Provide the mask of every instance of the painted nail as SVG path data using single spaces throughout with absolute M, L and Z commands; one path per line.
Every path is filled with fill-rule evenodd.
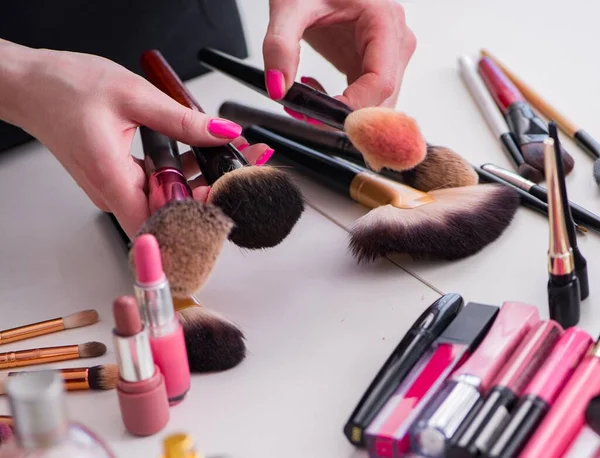
M 323 124 L 321 121 L 308 117 L 306 118 L 306 122 L 310 124 L 315 126 L 319 126 Z
M 242 151 L 250 146 L 248 143 L 243 143 L 245 144 L 242 144 L 238 146 L 237 147 L 238 151 Z
M 266 73 L 266 85 L 268 94 L 271 99 L 275 100 L 279 100 L 283 98 L 285 94 L 285 80 L 284 76 L 282 72 L 278 70 L 268 70 Z
M 293 110 L 288 108 L 289 107 L 283 107 L 284 111 L 290 116 L 295 119 L 301 121 L 305 121 L 306 117 L 302 114 Z
M 242 132 L 242 127 L 235 123 L 228 120 L 222 119 L 211 119 L 208 124 L 208 130 L 213 136 L 230 139 L 234 139 L 240 136 Z
M 274 154 L 274 150 L 272 149 L 268 149 L 258 158 L 255 164 L 257 166 L 261 166 L 265 164 L 272 156 Z

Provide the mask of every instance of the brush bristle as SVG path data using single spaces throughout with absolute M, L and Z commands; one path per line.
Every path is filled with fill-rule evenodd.
M 424 160 L 413 169 L 403 173 L 404 182 L 410 186 L 422 191 L 428 192 L 436 189 L 453 188 L 467 186 L 473 186 L 478 184 L 478 175 L 471 165 L 461 156 L 449 148 L 438 146 L 427 146 L 427 155 Z
M 544 155 L 544 144 L 540 142 L 534 142 L 521 146 L 521 150 L 526 163 L 543 173 L 545 172 Z M 565 175 L 569 175 L 574 167 L 574 158 L 561 147 L 561 153 Z
M 387 108 L 375 107 L 369 107 L 353 111 L 346 119 L 344 129 L 353 145 L 360 151 L 369 167 L 375 171 L 379 171 L 384 167 L 392 170 L 403 171 L 411 169 L 424 160 L 427 152 L 427 145 L 415 120 L 404 114 Z
M 300 190 L 289 175 L 278 169 L 267 166 L 256 167 L 251 166 L 235 170 L 224 175 L 215 182 L 209 195 L 209 201 L 223 210 L 235 223 L 229 238 L 234 243 L 242 248 L 255 249 L 274 247 L 283 241 L 290 233 L 304 211 L 304 201 Z
M 520 199 L 515 191 L 503 185 L 486 184 L 480 185 L 434 191 L 429 193 L 435 198 L 436 202 L 413 209 L 401 209 L 388 205 L 374 209 L 355 222 L 350 232 L 350 249 L 359 262 L 368 262 L 393 253 L 409 254 L 415 258 L 432 258 L 448 260 L 455 260 L 473 255 L 498 238 L 510 224 L 519 206 Z
M 221 252 L 223 246 L 233 226 L 233 222 L 216 206 L 209 204 L 205 204 L 192 200 L 173 201 L 161 208 L 148 219 L 137 235 L 149 233 L 155 236 L 160 246 L 163 268 L 174 296 L 185 297 L 192 295 L 198 291 L 208 278 Z M 129 257 L 131 268 L 135 270 L 133 251 L 131 249 Z
M 88 369 L 88 381 L 89 385 L 92 390 L 111 390 L 115 388 L 119 377 L 117 364 L 109 364 L 107 365 L 101 365 L 92 367 Z
M 63 322 L 65 329 L 70 329 L 75 328 L 82 327 L 94 324 L 99 321 L 99 316 L 97 310 L 90 309 L 69 315 L 63 318 Z
M 90 358 L 102 356 L 106 353 L 107 349 L 106 345 L 100 342 L 90 342 L 78 345 L 79 356 L 82 358 Z
M 2 444 L 10 440 L 13 436 L 13 432 L 12 427 L 8 425 L 3 423 L 0 423 L 0 444 Z
M 526 163 L 522 163 L 518 168 L 518 172 L 520 176 L 533 182 L 537 184 L 543 181 L 544 177 L 541 171 L 537 169 Z
M 593 165 L 593 172 L 594 178 L 597 184 L 600 185 L 600 159 L 599 159 L 595 161 Z
M 6 377 L 2 377 L 0 380 L 0 395 L 5 395 L 6 393 Z
M 235 367 L 245 359 L 246 351 L 243 332 L 232 323 L 216 313 L 209 310 L 202 306 L 191 306 L 177 312 L 179 319 L 182 324 L 184 333 L 190 369 L 194 373 L 222 371 Z

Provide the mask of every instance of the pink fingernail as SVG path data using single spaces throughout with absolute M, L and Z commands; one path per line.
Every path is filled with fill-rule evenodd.
M 285 94 L 285 80 L 284 76 L 282 72 L 278 70 L 268 70 L 266 73 L 266 85 L 268 94 L 271 99 L 275 100 L 279 100 L 283 98 Z
M 272 156 L 274 154 L 274 150 L 272 149 L 268 149 L 258 158 L 255 164 L 257 166 L 261 166 L 265 164 Z
M 228 120 L 220 119 L 211 119 L 208 124 L 208 131 L 214 136 L 223 138 L 232 139 L 239 137 L 242 132 L 242 127 L 235 123 Z
M 302 114 L 286 107 L 284 107 L 284 111 L 290 116 L 295 119 L 301 121 L 305 121 L 306 117 Z
M 323 124 L 321 121 L 311 118 L 307 117 L 306 120 L 306 122 L 312 125 L 319 126 Z
M 237 147 L 238 151 L 242 151 L 250 146 L 248 143 L 245 143 Z

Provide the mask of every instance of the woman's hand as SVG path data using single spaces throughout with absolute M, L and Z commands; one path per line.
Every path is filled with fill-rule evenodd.
M 299 62 L 300 40 L 304 39 L 319 53 L 347 76 L 349 86 L 338 99 L 355 109 L 368 106 L 395 106 L 406 67 L 416 47 L 416 37 L 406 25 L 403 7 L 391 0 L 270 0 L 270 21 L 263 48 L 267 85 L 270 97 L 276 100 L 282 98 L 295 80 Z
M 149 207 L 145 189 L 146 179 L 142 162 L 135 159 L 130 153 L 135 132 L 139 125 L 144 125 L 185 144 L 203 146 L 215 146 L 234 140 L 238 146 L 246 142 L 240 137 L 241 127 L 229 121 L 210 117 L 182 106 L 143 78 L 104 58 L 76 53 L 30 49 L 0 40 L 0 66 L 0 118 L 25 130 L 46 146 L 99 208 L 114 213 L 128 235 L 133 236 L 149 216 Z M 270 154 L 266 145 L 256 145 L 244 151 L 249 161 L 254 162 L 262 155 Z M 191 153 L 183 154 L 184 172 L 189 177 L 199 172 Z M 208 189 L 201 180 L 191 180 L 195 198 L 206 199 Z

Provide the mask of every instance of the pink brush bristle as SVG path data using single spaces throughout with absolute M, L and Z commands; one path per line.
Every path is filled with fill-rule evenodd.
M 0 444 L 4 443 L 12 438 L 13 434 L 12 428 L 9 426 L 5 424 L 0 424 Z

